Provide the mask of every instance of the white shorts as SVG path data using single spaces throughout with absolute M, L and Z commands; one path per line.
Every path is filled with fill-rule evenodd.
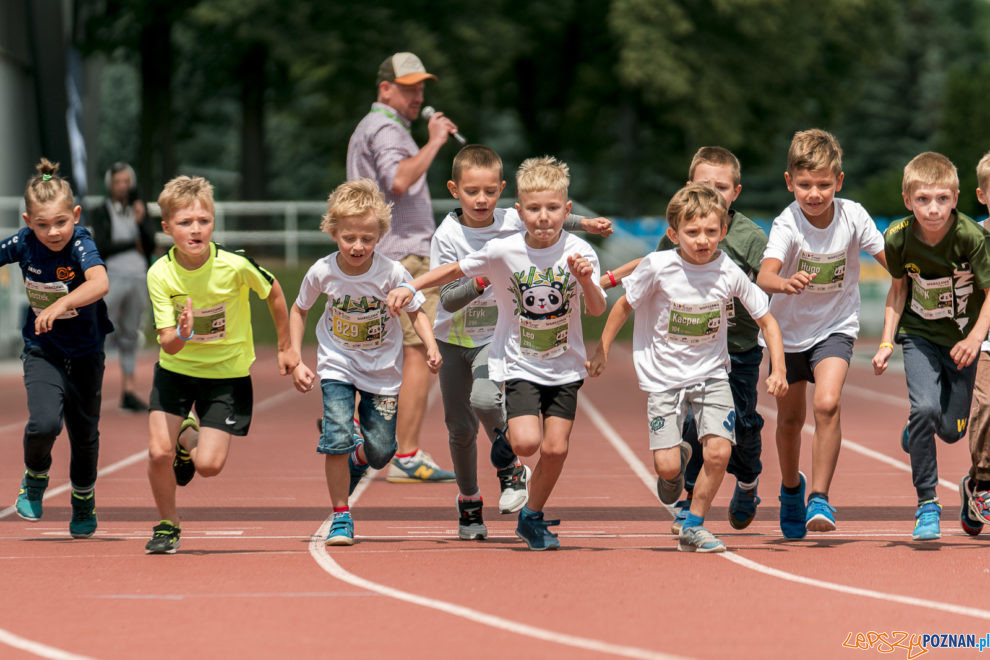
M 648 393 L 647 410 L 649 428 L 650 450 L 673 448 L 682 441 L 682 428 L 690 407 L 696 423 L 699 440 L 709 435 L 716 435 L 727 439 L 734 445 L 735 408 L 728 379 L 710 379 L 684 388 Z

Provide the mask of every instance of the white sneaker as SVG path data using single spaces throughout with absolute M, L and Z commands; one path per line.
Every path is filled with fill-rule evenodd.
M 517 512 L 523 508 L 528 501 L 528 484 L 531 474 L 531 469 L 527 466 L 521 464 L 517 466 L 497 470 L 497 475 L 500 481 L 501 491 L 499 502 L 499 511 L 503 514 Z

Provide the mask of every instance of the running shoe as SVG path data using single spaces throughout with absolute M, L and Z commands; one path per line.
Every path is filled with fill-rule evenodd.
M 419 449 L 414 457 L 414 461 L 408 467 L 403 465 L 399 458 L 393 458 L 390 462 L 386 480 L 393 483 L 426 483 L 453 482 L 455 478 L 454 472 L 441 469 L 434 460 L 426 451 Z
M 526 543 L 530 550 L 540 551 L 545 550 L 554 550 L 560 547 L 558 535 L 549 531 L 548 527 L 559 525 L 560 520 L 544 520 L 542 510 L 532 515 L 525 515 L 521 510 L 518 517 L 518 523 L 516 531 L 516 535 Z
M 39 521 L 43 514 L 43 507 L 42 502 L 44 493 L 49 483 L 49 475 L 37 476 L 31 476 L 26 470 L 22 477 L 20 490 L 15 503 L 16 514 L 26 520 L 34 522 Z
M 959 488 L 961 506 L 960 511 L 960 523 L 963 531 L 972 536 L 977 536 L 983 531 L 984 523 L 981 518 L 976 516 L 972 509 L 973 501 L 972 481 L 969 475 L 965 475 L 960 481 Z
M 761 498 L 757 494 L 757 485 L 750 489 L 741 489 L 737 481 L 728 509 L 728 517 L 730 524 L 734 529 L 741 530 L 746 528 L 752 521 L 755 517 L 757 508 L 761 502 Z
M 681 529 L 678 535 L 678 550 L 685 552 L 715 553 L 724 552 L 726 548 L 725 544 L 712 534 L 712 533 L 702 526 L 694 526 Z
M 97 517 L 95 513 L 95 493 L 91 491 L 83 495 L 73 490 L 70 497 L 72 510 L 72 514 L 69 525 L 70 536 L 77 539 L 88 538 L 94 534 L 97 528 Z
M 331 546 L 353 545 L 354 539 L 354 530 L 353 521 L 350 512 L 339 512 L 334 514 L 333 518 L 325 544 Z
M 161 519 L 160 523 L 153 528 L 153 536 L 147 543 L 145 547 L 146 554 L 174 554 L 180 545 L 180 538 L 181 528 L 170 521 Z
M 188 429 L 199 430 L 198 424 L 195 418 L 190 414 L 182 423 L 176 439 L 175 448 L 175 457 L 173 461 L 173 470 L 175 477 L 177 486 L 184 486 L 188 484 L 195 475 L 195 466 L 192 460 L 189 452 L 179 441 L 179 437 Z
M 912 536 L 913 540 L 935 540 L 940 538 L 940 522 L 941 506 L 935 499 L 923 501 L 916 511 L 916 524 Z
M 348 454 L 348 465 L 350 477 L 349 486 L 349 495 L 353 493 L 360 481 L 367 472 L 369 468 L 369 464 L 360 465 L 355 462 L 354 454 L 357 450 L 357 447 L 352 452 Z M 358 446 L 364 443 L 363 439 L 355 434 L 354 438 Z
M 970 510 L 972 517 L 979 520 L 983 523 L 990 523 L 990 491 L 984 490 L 976 490 L 973 484 L 971 497 L 969 502 Z
M 821 532 L 827 532 L 836 530 L 834 514 L 836 510 L 827 500 L 820 496 L 816 496 L 809 499 L 806 510 L 806 524 L 805 526 L 808 531 Z
M 786 538 L 793 539 L 803 538 L 807 532 L 807 519 L 805 501 L 806 478 L 803 473 L 799 472 L 800 485 L 798 494 L 786 494 L 782 484 L 779 497 L 780 505 L 779 517 L 781 531 Z
M 690 444 L 686 442 L 681 442 L 679 446 L 681 460 L 679 473 L 674 479 L 668 480 L 658 476 L 657 485 L 657 493 L 660 500 L 663 504 L 673 505 L 677 500 L 684 488 L 685 482 L 685 468 L 692 455 L 692 449 Z
M 679 534 L 685 519 L 690 511 L 691 502 L 692 500 L 690 491 L 687 498 L 679 501 L 671 506 L 674 510 L 674 519 L 671 525 L 671 533 L 675 535 Z
M 487 527 L 483 521 L 482 514 L 483 503 L 481 499 L 473 500 L 462 500 L 458 498 L 457 505 L 459 514 L 458 529 L 458 535 L 461 540 L 484 540 L 487 536 Z
M 528 485 L 531 474 L 531 470 L 528 466 L 522 464 L 498 470 L 497 474 L 500 484 L 501 492 L 499 500 L 499 510 L 501 514 L 513 513 L 522 509 L 528 501 Z

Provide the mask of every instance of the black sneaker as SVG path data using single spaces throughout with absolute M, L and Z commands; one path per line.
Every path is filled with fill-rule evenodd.
M 153 536 L 147 543 L 145 547 L 146 554 L 174 554 L 180 545 L 180 537 L 181 527 L 172 524 L 169 520 L 163 520 L 153 528 Z
M 185 486 L 191 481 L 195 474 L 195 466 L 188 451 L 182 446 L 177 437 L 175 447 L 176 455 L 172 465 L 176 481 L 177 486 Z M 197 421 L 191 415 L 183 421 L 178 435 L 181 436 L 188 428 L 199 429 Z
M 481 499 L 463 501 L 458 498 L 457 505 L 459 513 L 458 532 L 459 538 L 463 540 L 484 540 L 487 536 L 487 528 L 483 521 L 482 514 L 483 503 Z
M 124 392 L 120 404 L 120 410 L 127 412 L 148 412 L 148 405 L 131 392 Z

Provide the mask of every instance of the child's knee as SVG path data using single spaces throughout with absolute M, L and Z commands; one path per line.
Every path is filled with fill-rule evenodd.
M 171 465 L 175 458 L 174 447 L 170 445 L 165 445 L 152 442 L 148 449 L 149 461 L 153 466 L 157 466 L 163 464 Z
M 34 417 L 30 418 L 25 430 L 25 434 L 30 438 L 54 438 L 58 436 L 62 429 L 62 421 L 60 417 L 53 415 L 42 417 Z
M 728 439 L 718 436 L 712 435 L 702 439 L 705 464 L 709 465 L 717 469 L 725 470 L 731 455 L 732 444 Z
M 387 466 L 395 454 L 397 447 L 394 437 L 390 443 L 381 443 L 367 442 L 367 437 L 363 447 L 367 462 L 374 469 L 378 470 Z
M 827 395 L 823 395 L 814 399 L 813 407 L 816 418 L 821 417 L 833 417 L 838 415 L 840 407 L 840 400 L 839 396 Z
M 526 457 L 534 455 L 540 448 L 540 439 L 539 437 L 516 434 L 509 436 L 509 441 L 513 452 L 518 456 Z
M 654 465 L 657 475 L 666 479 L 672 479 L 680 473 L 681 465 L 681 454 L 679 445 L 674 447 L 654 450 Z
M 211 459 L 207 460 L 196 460 L 195 465 L 197 474 L 203 477 L 213 477 L 218 475 L 223 469 L 225 462 L 224 460 Z
M 487 417 L 499 413 L 503 405 L 503 394 L 501 390 L 494 382 L 487 380 L 479 379 L 474 382 L 470 395 L 470 405 L 479 417 Z

